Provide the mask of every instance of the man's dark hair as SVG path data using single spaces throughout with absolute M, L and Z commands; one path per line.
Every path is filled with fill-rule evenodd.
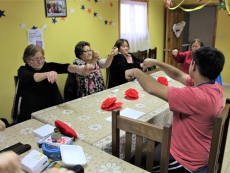
M 84 46 L 89 46 L 90 48 L 90 43 L 88 42 L 82 41 L 78 43 L 75 47 L 75 55 L 77 58 L 81 58 L 79 56 L 83 54 L 84 50 L 83 49 Z
M 214 48 L 206 46 L 200 48 L 193 53 L 193 61 L 195 61 L 199 71 L 202 76 L 206 77 L 211 80 L 215 80 L 219 75 L 223 69 L 223 67 L 225 62 L 225 58 L 222 52 Z
M 121 45 L 125 42 L 123 41 L 126 41 L 129 47 L 129 43 L 128 40 L 124 39 L 118 39 L 115 44 L 115 45 L 113 46 L 118 48 L 118 51 L 120 51 L 120 49 Z

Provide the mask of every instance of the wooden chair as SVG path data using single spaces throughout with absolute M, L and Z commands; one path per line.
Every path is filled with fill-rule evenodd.
M 153 48 L 155 49 L 149 49 L 149 56 L 148 57 L 153 59 L 157 59 L 157 47 Z M 152 70 L 156 68 L 156 66 L 155 66 L 152 67 L 147 69 Z
M 138 52 L 130 52 L 137 58 L 139 58 L 139 56 Z
M 211 144 L 209 159 L 207 171 L 207 173 L 219 173 L 221 172 L 224 154 L 227 136 L 229 123 L 230 109 L 230 99 L 226 99 L 226 104 L 221 113 L 219 114 L 221 115 L 217 115 L 214 122 L 214 126 Z
M 147 58 L 147 50 L 141 51 L 139 49 L 138 54 L 138 58 L 143 60 Z
M 118 115 L 120 114 L 119 110 L 113 110 L 112 113 L 112 154 L 117 157 L 119 157 L 120 135 L 120 130 L 122 130 L 126 131 L 125 141 L 125 161 L 130 162 L 131 154 L 132 134 L 136 134 L 136 142 L 135 161 L 135 165 L 141 167 L 142 145 L 143 137 L 148 138 L 147 155 L 146 170 L 152 172 L 155 146 L 155 141 L 160 142 L 162 143 L 161 158 L 160 173 L 167 173 L 168 171 L 168 167 L 170 151 L 171 134 L 172 126 L 171 124 L 167 124 L 163 127 L 161 126 L 155 125 L 137 120 L 132 119 L 121 116 Z
M 111 81 L 110 72 L 110 68 L 106 68 L 106 89 L 109 89 L 110 79 Z

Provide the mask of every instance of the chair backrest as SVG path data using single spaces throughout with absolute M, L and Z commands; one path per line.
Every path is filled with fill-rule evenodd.
M 120 130 L 126 131 L 125 140 L 125 161 L 130 162 L 131 154 L 132 134 L 136 134 L 136 142 L 135 161 L 135 165 L 141 167 L 142 145 L 143 137 L 148 139 L 147 151 L 146 170 L 152 172 L 155 146 L 155 141 L 162 143 L 161 158 L 160 173 L 168 173 L 168 167 L 170 151 L 171 134 L 172 128 L 172 124 L 167 124 L 164 126 L 159 126 L 125 117 L 119 115 L 120 111 L 116 109 L 112 111 L 112 154 L 117 157 L 119 157 L 120 135 Z
M 226 99 L 226 103 L 225 106 L 219 116 L 218 114 L 215 119 L 213 133 L 212 138 L 208 164 L 207 173 L 216 173 L 216 172 L 220 173 L 222 168 L 223 159 L 227 136 L 229 123 L 230 109 L 230 99 Z
M 153 59 L 157 59 L 157 47 L 153 48 L 155 49 L 149 49 L 149 56 L 148 57 Z M 152 68 L 148 70 L 152 70 L 156 68 L 156 66 L 152 66 L 154 67 L 150 67 Z
M 18 81 L 18 76 L 14 76 L 15 89 L 16 89 Z
M 75 77 L 74 73 L 68 73 L 68 74 L 65 85 L 64 90 L 64 100 L 65 102 L 70 101 L 76 99 L 77 99 L 77 86 L 78 88 L 77 82 L 75 78 Z
M 139 58 L 138 52 L 130 52 L 137 58 Z
M 106 68 L 106 89 L 109 89 L 110 79 L 111 81 L 110 72 L 110 68 Z
M 143 60 L 147 58 L 147 50 L 141 51 L 139 49 L 138 54 L 138 58 Z

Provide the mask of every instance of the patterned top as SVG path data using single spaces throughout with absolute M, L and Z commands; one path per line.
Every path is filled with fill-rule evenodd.
M 102 91 L 106 89 L 101 71 L 100 70 L 99 63 L 100 59 L 98 58 L 97 60 L 94 68 L 95 72 L 91 73 L 88 75 L 80 75 L 76 73 L 75 76 L 77 83 L 77 98 L 83 97 L 94 93 Z M 73 64 L 78 65 L 86 65 L 86 62 L 80 59 L 76 59 L 73 63 Z

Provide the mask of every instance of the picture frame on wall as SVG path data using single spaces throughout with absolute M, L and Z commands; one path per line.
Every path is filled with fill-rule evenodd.
M 67 15 L 67 13 L 66 0 L 45 0 L 45 5 L 46 17 L 66 17 Z

